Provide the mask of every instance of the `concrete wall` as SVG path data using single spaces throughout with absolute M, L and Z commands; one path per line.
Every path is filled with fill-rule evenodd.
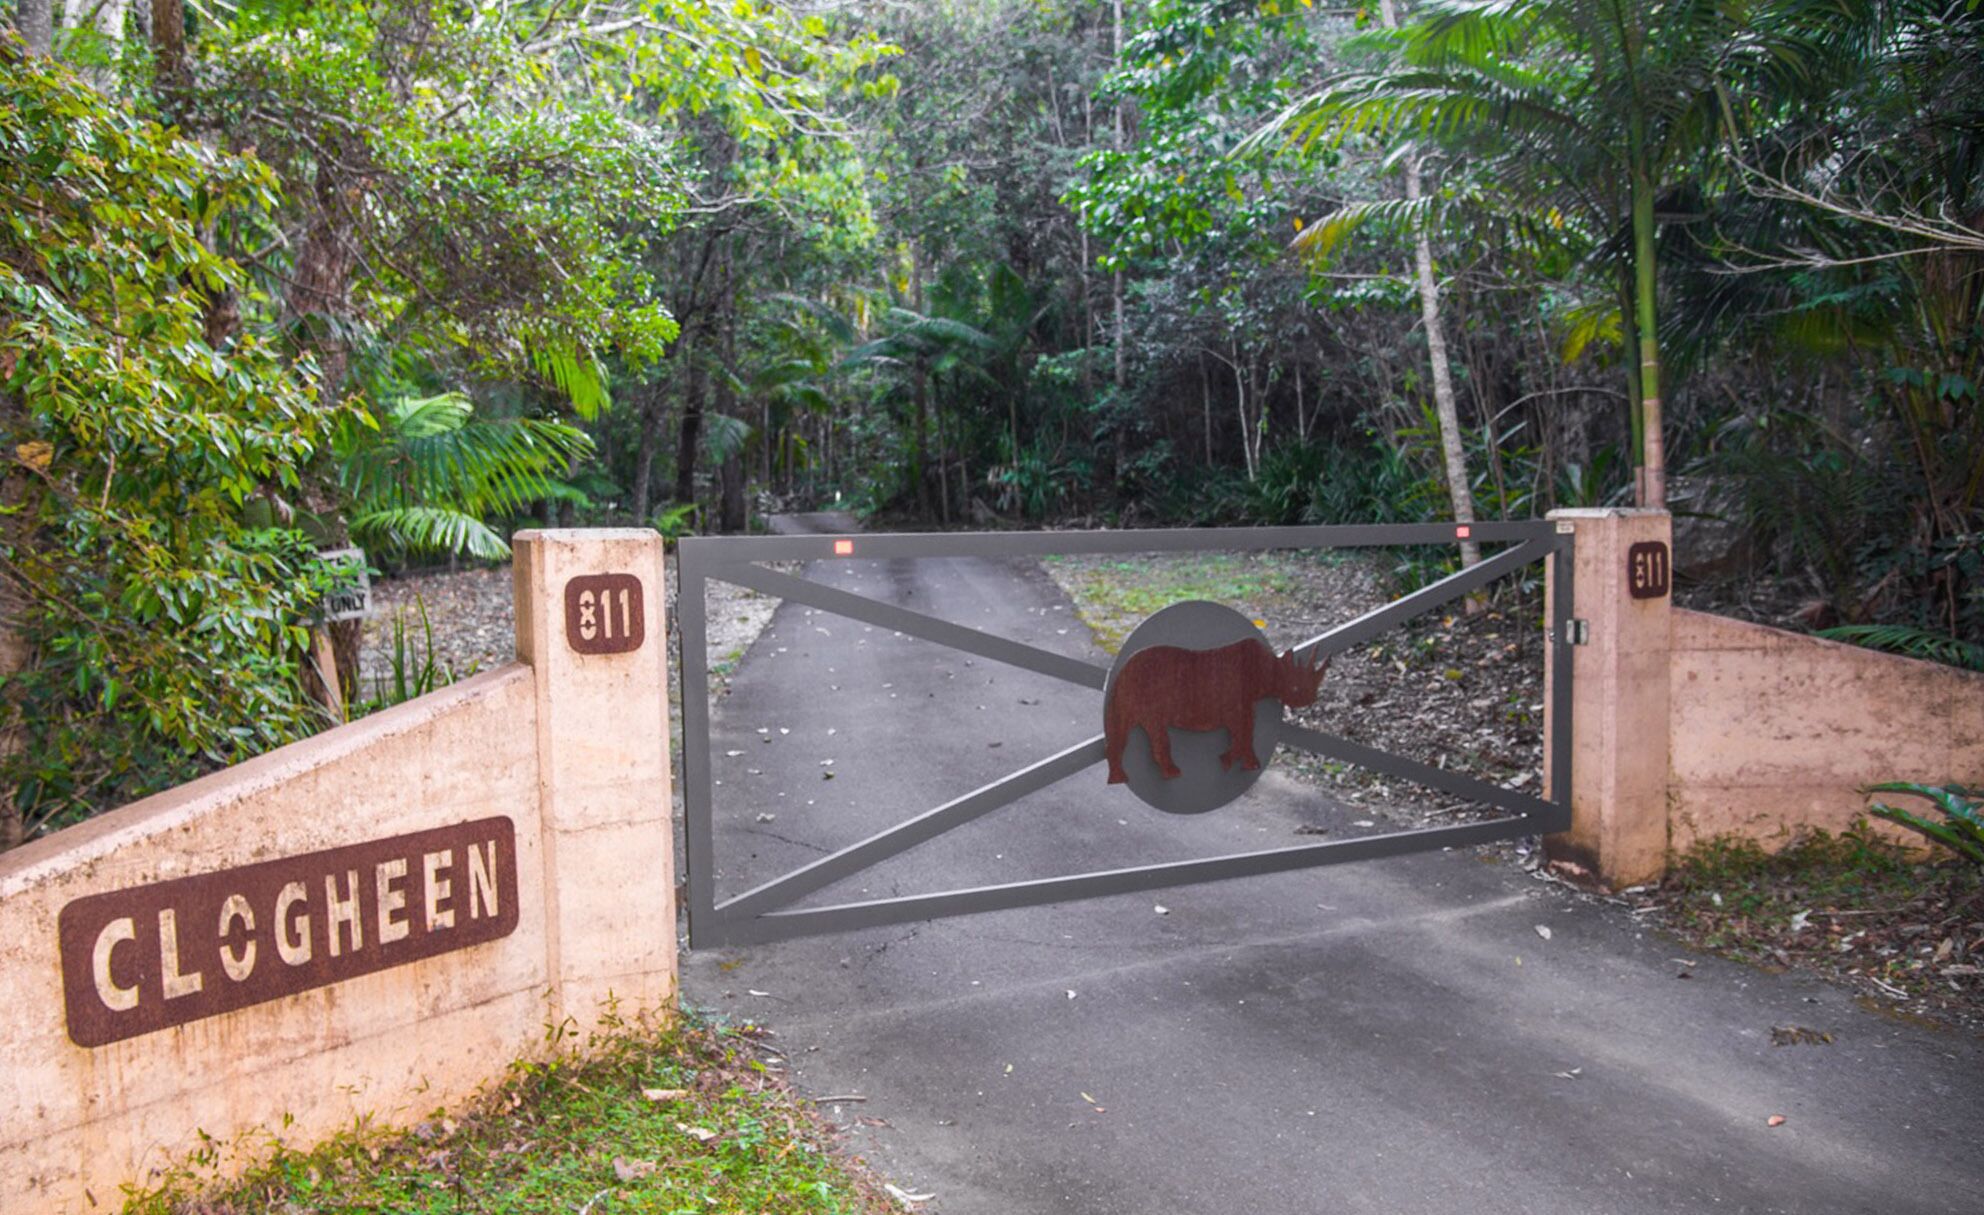
M 1889 780 L 1976 782 L 1984 778 L 1984 675 L 1698 612 L 1675 608 L 1671 622 L 1669 835 L 1672 846 L 1682 852 L 1704 837 L 1733 833 L 1781 843 L 1806 827 L 1840 831 L 1862 814 L 1871 799 L 1859 791 L 1867 784 Z M 1895 829 L 1897 837 L 1919 844 L 1919 837 Z
M 1671 544 L 1671 519 L 1663 512 L 1603 509 L 1556 512 L 1552 518 L 1576 531 L 1573 579 L 1575 615 L 1588 623 L 1589 641 L 1573 649 L 1572 828 L 1546 841 L 1554 855 L 1579 862 L 1615 888 L 1659 878 L 1671 856 L 1711 836 L 1736 834 L 1779 847 L 1811 829 L 1841 830 L 1866 810 L 1865 785 L 1885 780 L 1984 781 L 1984 675 L 1674 607 L 1670 595 L 1635 600 L 1628 592 L 1628 551 L 1634 544 Z M 1915 844 L 1918 837 L 1893 829 L 1893 837 Z
M 542 532 L 518 537 L 519 661 L 0 855 L 0 1162 L 0 1212 L 68 1213 L 117 1208 L 124 1182 L 141 1184 L 211 1138 L 221 1143 L 223 1174 L 264 1155 L 273 1139 L 306 1145 L 364 1121 L 405 1124 L 467 1097 L 543 1044 L 548 1023 L 587 1028 L 610 998 L 627 1017 L 673 1007 L 675 955 L 661 549 L 653 532 Z M 513 823 L 518 915 L 507 936 L 99 1046 L 77 1046 L 67 1022 L 57 920 L 77 899 L 496 816 Z M 574 574 L 614 571 L 635 574 L 645 596 L 647 643 L 634 653 L 581 657 L 564 647 L 563 582 Z M 467 870 L 457 871 L 457 897 L 467 899 Z M 210 958 L 207 981 L 226 983 Z
M 1668 541 L 1672 522 L 1666 512 L 1598 509 L 1557 511 L 1549 517 L 1575 530 L 1572 585 L 1574 617 L 1587 622 L 1587 643 L 1573 648 L 1571 799 L 1573 816 L 1570 830 L 1546 841 L 1555 856 L 1581 864 L 1619 886 L 1657 878 L 1665 863 L 1668 750 L 1667 653 L 1669 633 L 1669 599 L 1632 599 L 1627 592 L 1624 557 L 1633 544 Z M 1554 619 L 1555 576 L 1545 576 L 1550 598 L 1544 619 Z M 1545 688 L 1550 686 L 1555 647 L 1546 647 Z M 1545 774 L 1555 768 L 1546 756 Z

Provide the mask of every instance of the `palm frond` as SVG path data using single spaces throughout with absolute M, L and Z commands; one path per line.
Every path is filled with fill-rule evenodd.
M 581 418 L 591 420 L 610 405 L 606 370 L 592 351 L 580 348 L 568 341 L 547 341 L 532 345 L 530 352 L 533 368 L 565 394 Z
M 720 463 L 740 453 L 755 433 L 755 428 L 745 421 L 729 415 L 711 412 L 705 415 L 703 435 L 704 448 L 711 460 Z
M 378 431 L 349 430 L 339 443 L 339 480 L 353 505 L 354 520 L 376 518 L 380 541 L 389 549 L 431 551 L 437 544 L 472 556 L 500 556 L 508 550 L 482 533 L 443 524 L 454 517 L 473 519 L 521 511 L 542 500 L 584 502 L 584 495 L 561 479 L 593 449 L 590 438 L 580 429 L 559 420 L 527 417 L 493 420 L 476 417 L 471 401 L 458 393 L 422 398 L 401 398 L 387 406 Z
M 1433 224 L 1440 208 L 1440 200 L 1432 195 L 1414 199 L 1386 199 L 1349 204 L 1306 227 L 1291 243 L 1309 264 L 1319 267 L 1327 263 L 1334 251 L 1355 232 L 1363 228 L 1374 227 L 1389 233 L 1412 233 Z
M 1565 364 L 1574 363 L 1594 342 L 1615 347 L 1623 340 L 1623 315 L 1616 300 L 1577 304 L 1566 310 L 1560 318 L 1561 334 L 1558 353 Z
M 378 509 L 354 514 L 347 523 L 353 539 L 370 550 L 410 554 L 457 553 L 488 560 L 506 560 L 512 553 L 506 541 L 477 516 L 445 507 L 413 506 Z

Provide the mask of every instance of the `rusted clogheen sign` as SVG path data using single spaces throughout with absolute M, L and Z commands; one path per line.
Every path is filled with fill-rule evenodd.
M 519 905 L 514 826 L 508 817 L 492 818 L 76 899 L 59 915 L 59 939 L 69 1036 L 79 1046 L 96 1047 L 508 936 L 518 924 Z

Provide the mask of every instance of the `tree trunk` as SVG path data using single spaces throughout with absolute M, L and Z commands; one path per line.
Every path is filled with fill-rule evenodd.
M 30 603 L 14 579 L 0 580 L 0 696 L 5 698 L 8 719 L 19 713 L 19 696 L 11 679 L 34 662 L 34 652 L 20 629 Z M 0 542 L 17 551 L 31 542 L 29 530 L 33 512 L 28 508 L 32 484 L 21 462 L 9 461 L 5 475 L 0 477 L 0 531 Z M 27 823 L 12 781 L 0 781 L 0 852 L 23 843 L 27 836 Z M 8 447 L 28 435 L 28 421 L 20 402 L 13 395 L 0 390 L 0 423 L 4 424 Z M 24 746 L 24 731 L 17 723 L 0 727 L 0 769 L 5 769 Z
M 738 534 L 746 529 L 746 487 L 747 475 L 741 453 L 734 453 L 723 461 L 718 470 L 719 490 L 719 506 L 718 529 L 725 534 Z
M 914 501 L 919 519 L 926 519 L 931 515 L 927 480 L 928 458 L 928 388 L 929 370 L 925 359 L 918 357 L 912 369 L 913 438 L 914 444 L 911 473 L 914 484 Z M 920 256 L 913 252 L 915 259 L 912 268 L 913 307 L 920 316 L 925 308 L 923 262 Z
M 1123 272 L 1119 269 L 1114 273 L 1112 295 L 1114 338 L 1114 384 L 1120 390 L 1126 382 L 1126 358 L 1123 283 Z M 1122 48 L 1122 0 L 1113 0 L 1112 66 L 1120 71 Z M 1115 108 L 1113 138 L 1114 151 L 1121 154 L 1125 144 L 1124 103 L 1119 99 Z
M 320 400 L 333 403 L 342 391 L 350 353 L 339 324 L 348 316 L 350 280 L 355 266 L 355 243 L 346 229 L 343 201 L 332 173 L 322 170 L 315 189 L 317 207 L 302 242 L 283 302 L 283 321 L 299 347 L 316 354 L 320 373 Z
M 1251 484 L 1256 478 L 1256 468 L 1248 409 L 1248 389 L 1238 360 L 1240 356 L 1236 343 L 1234 358 L 1228 365 L 1232 372 L 1236 390 L 1236 410 L 1242 447 L 1243 465 L 1247 479 Z
M 1198 358 L 1202 392 L 1202 412 L 1205 455 L 1205 467 L 1209 470 L 1213 467 L 1214 461 L 1212 395 L 1209 374 L 1206 369 L 1203 354 Z
M 23 38 L 29 53 L 48 58 L 52 53 L 53 32 L 54 28 L 52 0 L 19 0 L 15 14 L 15 24 Z
M 682 392 L 673 500 L 679 505 L 695 502 L 695 478 L 700 440 L 704 421 L 704 383 L 702 363 L 685 331 L 679 357 L 684 360 L 679 376 Z
M 643 386 L 638 399 L 638 429 L 634 472 L 629 502 L 637 526 L 646 524 L 653 514 L 653 465 L 658 452 L 665 417 L 663 385 L 650 383 Z
M 1306 444 L 1308 440 L 1308 419 L 1306 415 L 1304 402 L 1302 365 L 1299 357 L 1294 365 L 1296 418 L 1299 443 Z
M 1653 208 L 1654 187 L 1643 168 L 1643 138 L 1637 116 L 1632 128 L 1635 133 L 1632 212 L 1634 243 L 1635 304 L 1640 390 L 1640 466 L 1636 480 L 1636 503 L 1643 508 L 1661 510 L 1667 508 L 1661 389 L 1661 357 L 1657 333 L 1655 223 Z
M 71 28 L 90 26 L 106 45 L 111 64 L 115 64 L 123 39 L 128 0 L 67 0 L 63 24 Z M 108 90 L 115 82 L 116 70 L 114 66 L 81 68 L 80 74 L 98 88 Z
M 183 0 L 150 0 L 150 33 L 154 57 L 154 86 L 162 111 L 170 124 L 182 126 L 192 80 L 187 55 Z
M 356 243 L 347 227 L 348 217 L 339 183 L 328 169 L 320 169 L 314 192 L 316 206 L 300 248 L 283 301 L 282 322 L 299 351 L 315 354 L 319 370 L 319 401 L 329 406 L 341 397 L 349 367 L 350 348 L 340 323 L 349 315 L 349 292 L 356 261 Z M 337 621 L 329 626 L 342 699 L 349 704 L 358 693 L 362 620 Z M 326 521 L 330 546 L 335 547 L 346 541 L 340 495 L 328 470 L 320 469 L 303 496 L 307 510 Z M 225 324 L 226 309 L 218 313 Z
M 1438 283 L 1434 277 L 1429 233 L 1422 222 L 1414 233 L 1415 276 L 1427 342 L 1432 382 L 1451 508 L 1457 525 L 1473 524 L 1474 513 L 1444 330 L 1439 305 Z M 1417 202 L 1423 195 L 1419 161 L 1410 157 L 1405 168 L 1405 199 Z M 1460 543 L 1463 568 L 1478 564 L 1481 558 L 1478 542 L 1468 538 Z M 1389 30 L 1399 28 L 1394 0 L 1382 0 L 1381 8 L 1384 24 Z M 1476 610 L 1476 599 L 1469 597 L 1469 611 Z
M 720 496 L 719 529 L 728 535 L 745 531 L 747 523 L 746 497 L 748 470 L 743 444 L 739 443 L 726 457 L 720 470 Z M 715 408 L 719 414 L 734 419 L 738 417 L 734 375 L 735 355 L 735 298 L 727 283 L 723 299 L 721 362 L 714 384 Z

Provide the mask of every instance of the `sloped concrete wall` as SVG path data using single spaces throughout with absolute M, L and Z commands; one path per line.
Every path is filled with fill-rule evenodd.
M 1708 837 L 1733 833 L 1780 845 L 1811 827 L 1838 832 L 1864 813 L 1871 799 L 1859 791 L 1870 783 L 1892 780 L 1984 782 L 1984 675 L 1703 613 L 1678 608 L 1672 611 L 1668 697 L 1670 718 L 1669 843 L 1677 853 Z
M 141 1185 L 212 1140 L 224 1175 L 264 1155 L 274 1140 L 307 1145 L 360 1123 L 407 1124 L 470 1095 L 543 1045 L 550 1024 L 587 1030 L 610 1000 L 622 1017 L 673 1009 L 675 945 L 661 543 L 653 532 L 532 532 L 518 538 L 519 661 L 0 855 L 0 1211 L 57 1215 L 118 1209 L 125 1183 Z M 505 936 L 99 1045 L 78 1045 L 58 942 L 65 907 L 146 887 L 287 858 L 504 817 L 514 831 L 514 926 Z M 97 937 L 96 991 L 111 1006 L 167 1003 L 196 969 L 212 991 L 238 979 L 214 942 L 182 928 L 174 939 L 139 914 L 134 935 Z M 646 643 L 631 653 L 580 655 L 565 644 L 564 587 L 574 576 L 632 574 L 646 603 Z M 412 856 L 402 904 L 389 910 L 384 869 L 354 909 L 372 948 L 423 912 L 435 927 L 421 866 L 448 861 L 459 915 L 472 914 L 472 874 L 461 851 Z M 282 913 L 259 909 L 258 966 L 274 966 Z
M 1659 878 L 1671 858 L 1707 838 L 1734 834 L 1777 848 L 1816 828 L 1837 832 L 1863 814 L 1872 799 L 1861 790 L 1880 781 L 1984 783 L 1984 675 L 1672 606 L 1670 594 L 1633 598 L 1630 556 L 1635 546 L 1671 544 L 1671 518 L 1664 512 L 1607 508 L 1552 512 L 1551 518 L 1576 535 L 1572 575 L 1575 616 L 1587 622 L 1589 640 L 1572 652 L 1571 829 L 1545 841 L 1554 856 L 1580 864 L 1616 888 Z M 1920 845 L 1914 834 L 1879 824 L 1892 839 Z

